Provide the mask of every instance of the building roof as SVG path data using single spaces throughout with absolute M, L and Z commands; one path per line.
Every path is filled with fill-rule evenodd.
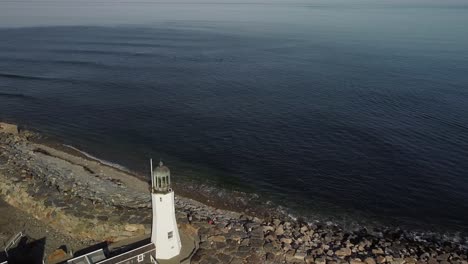
M 110 252 L 106 253 L 107 250 L 99 249 L 80 256 L 74 258 L 67 261 L 66 264 L 112 264 L 135 263 L 140 263 L 144 264 L 149 263 L 154 263 L 153 261 L 156 257 L 156 249 L 155 244 L 149 241 L 143 240 L 139 241 L 123 251 L 119 252 Z

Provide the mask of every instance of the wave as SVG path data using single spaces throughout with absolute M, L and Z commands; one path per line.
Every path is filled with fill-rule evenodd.
M 14 93 L 0 92 L 0 97 L 15 98 L 30 99 L 34 99 L 34 97 L 30 96 L 20 93 Z
M 54 49 L 49 51 L 54 53 L 65 54 L 72 54 L 95 55 L 110 55 L 115 56 L 140 57 L 167 60 L 173 61 L 174 60 L 188 61 L 203 62 L 222 62 L 227 59 L 221 58 L 213 58 L 206 56 L 192 56 L 172 55 L 163 53 L 145 52 L 128 51 L 120 50 L 105 50 L 83 49 Z M 63 61 L 56 61 L 59 63 L 63 63 Z
M 40 81 L 59 82 L 70 82 L 75 83 L 80 82 L 84 83 L 88 81 L 75 80 L 73 79 L 58 78 L 54 77 L 48 77 L 34 76 L 28 75 L 14 74 L 4 73 L 0 73 L 0 79 L 2 78 L 20 80 L 27 80 L 32 81 L 30 80 Z
M 10 93 L 0 92 L 0 96 L 7 97 L 16 97 L 23 98 L 27 96 L 23 94 Z
M 70 145 L 64 144 L 62 145 L 64 146 L 71 149 L 76 151 L 91 159 L 103 164 L 126 172 L 131 173 L 131 171 L 127 168 L 123 166 L 116 163 L 111 162 L 106 160 L 100 159 L 86 152 L 76 148 Z
M 49 80 L 53 78 L 42 77 L 26 75 L 14 74 L 4 73 L 0 73 L 0 77 L 4 78 L 13 79 L 31 80 Z
M 51 52 L 63 54 L 80 54 L 101 55 L 107 55 L 126 56 L 124 55 L 130 56 L 147 55 L 145 54 L 141 54 L 133 52 L 123 51 L 102 50 L 84 49 L 53 49 L 55 50 L 50 50 Z
M 27 80 L 44 81 L 60 83 L 64 83 L 83 84 L 92 84 L 101 83 L 97 81 L 83 80 L 82 80 L 66 78 L 50 77 L 44 77 L 27 75 L 15 74 L 4 73 L 0 73 L 0 79 L 3 78 L 21 80 Z
M 118 46 L 125 47 L 140 47 L 161 48 L 173 48 L 174 46 L 175 45 L 162 44 L 152 43 L 130 42 L 120 42 L 110 41 L 106 42 L 94 41 L 61 41 L 56 43 L 69 45 L 71 44 L 74 45 L 97 46 L 101 46 L 120 47 Z

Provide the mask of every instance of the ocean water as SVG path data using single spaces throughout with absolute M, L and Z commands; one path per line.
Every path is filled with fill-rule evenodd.
M 295 214 L 310 217 L 325 217 L 336 220 L 354 219 L 442 232 L 468 232 L 468 29 L 468 7 L 461 4 L 446 5 L 417 2 L 412 4 L 286 3 L 157 3 L 147 2 L 111 4 L 106 2 L 64 3 L 43 1 L 34 4 L 11 1 L 0 4 L 0 119 L 19 123 L 57 138 L 90 154 L 138 171 L 147 169 L 147 158 L 163 158 L 172 169 L 176 181 L 179 174 L 200 181 L 208 181 L 226 188 L 258 193 L 264 199 L 285 207 Z

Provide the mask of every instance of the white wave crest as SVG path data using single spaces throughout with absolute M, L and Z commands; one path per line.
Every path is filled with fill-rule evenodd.
M 70 145 L 64 144 L 62 145 L 73 150 L 74 150 L 84 155 L 89 158 L 99 162 L 105 165 L 121 170 L 126 172 L 130 172 L 131 171 L 127 168 L 123 166 L 116 163 L 111 162 L 106 160 L 100 159 L 86 152 L 76 148 Z

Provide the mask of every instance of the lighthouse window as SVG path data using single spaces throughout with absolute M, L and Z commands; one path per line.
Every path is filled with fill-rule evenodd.
M 160 202 L 162 202 L 162 198 L 160 196 Z
M 168 232 L 168 239 L 174 238 L 173 237 L 173 231 L 169 231 L 171 232 Z
M 140 254 L 139 256 L 138 254 L 137 260 L 138 262 L 142 262 L 144 259 L 144 254 Z

